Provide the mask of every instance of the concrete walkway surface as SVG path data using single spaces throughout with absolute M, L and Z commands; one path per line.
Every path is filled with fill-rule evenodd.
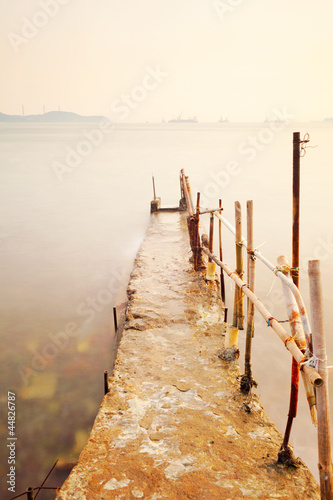
M 308 469 L 302 465 L 297 469 L 278 466 L 276 462 L 282 438 L 275 426 L 264 412 L 256 396 L 248 399 L 239 392 L 238 363 L 228 364 L 217 356 L 224 344 L 223 308 L 216 283 L 206 284 L 203 274 L 196 274 L 189 260 L 190 254 L 185 215 L 177 213 L 158 213 L 152 215 L 152 221 L 135 262 L 128 289 L 129 303 L 125 328 L 118 352 L 114 373 L 110 380 L 110 392 L 104 398 L 88 442 L 77 464 L 58 494 L 57 500 L 69 500 L 186 499 L 320 499 L 318 485 Z

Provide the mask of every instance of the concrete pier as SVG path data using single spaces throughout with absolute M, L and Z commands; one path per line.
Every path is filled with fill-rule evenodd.
M 239 364 L 223 361 L 218 355 L 224 344 L 223 308 L 216 283 L 206 282 L 203 275 L 195 272 L 189 260 L 190 254 L 185 215 L 180 213 L 152 213 L 152 222 L 136 259 L 128 288 L 129 302 L 124 334 L 119 347 L 114 373 L 109 382 L 110 392 L 104 397 L 88 442 L 81 454 L 78 462 L 57 496 L 57 500 L 166 499 L 289 499 L 320 499 L 319 488 L 310 471 L 301 462 L 299 468 L 286 468 L 276 463 L 282 437 L 272 422 L 264 412 L 256 396 L 247 398 L 239 392 Z

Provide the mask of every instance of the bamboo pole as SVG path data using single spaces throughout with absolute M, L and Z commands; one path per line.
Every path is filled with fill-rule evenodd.
M 316 398 L 315 391 L 313 386 L 309 381 L 307 376 L 306 375 L 302 369 L 301 373 L 304 387 L 309 407 L 310 411 L 311 419 L 314 426 L 317 426 L 317 413 Z
M 294 296 L 292 292 L 285 282 L 282 281 L 282 287 L 288 316 L 291 330 L 292 334 L 295 338 L 295 341 L 301 350 L 305 352 L 307 345 L 303 327 L 298 307 Z M 277 258 L 278 265 L 282 272 L 286 277 L 290 279 L 290 268 L 288 260 L 286 256 L 282 255 Z
M 203 247 L 202 249 L 218 266 L 222 267 L 226 274 L 242 289 L 244 294 L 253 302 L 257 310 L 261 314 L 265 321 L 276 333 L 285 345 L 288 350 L 296 360 L 299 363 L 304 361 L 304 356 L 296 344 L 276 319 L 272 317 L 270 313 L 263 304 L 252 291 L 248 288 L 246 283 L 241 280 L 238 275 L 234 272 L 224 263 L 220 261 L 217 257 L 210 253 L 208 249 Z M 303 370 L 308 376 L 311 383 L 316 387 L 320 387 L 323 383 L 322 379 L 315 369 L 307 365 L 303 365 Z
M 292 292 L 285 282 L 282 282 L 282 287 L 290 326 L 292 335 L 294 338 L 296 343 L 302 352 L 306 352 L 307 344 L 299 311 L 295 298 Z M 315 398 L 314 389 L 312 385 L 308 383 L 307 379 L 304 373 L 302 373 L 303 382 L 310 410 L 312 421 L 315 425 L 317 424 L 315 402 Z M 290 278 L 290 266 L 287 257 L 282 255 L 277 260 L 279 266 L 284 275 Z M 291 397 L 290 402 L 289 412 L 291 419 L 296 417 L 297 409 L 297 398 L 296 401 L 296 406 L 293 406 L 293 401 Z M 294 387 L 296 383 L 292 383 L 292 387 Z M 287 440 L 285 444 L 289 444 Z
M 248 288 L 254 293 L 255 279 L 255 258 L 253 254 L 254 247 L 253 242 L 253 201 L 247 201 L 247 241 L 248 243 L 247 250 Z M 246 337 L 245 360 L 245 375 L 250 381 L 252 380 L 251 361 L 251 348 L 252 338 L 254 334 L 254 303 L 247 297 L 247 326 Z
M 200 206 L 200 194 L 198 191 L 197 196 L 196 212 L 195 216 L 194 231 L 195 231 L 194 238 L 195 251 L 194 256 L 194 267 L 197 272 L 202 264 L 201 245 L 200 241 L 199 228 Z
M 326 342 L 324 330 L 323 305 L 321 283 L 320 262 L 317 260 L 310 260 L 308 269 L 313 330 L 313 339 L 314 359 L 318 367 L 318 371 L 323 380 L 323 385 L 316 390 L 318 419 L 318 464 L 320 480 L 321 500 L 333 500 L 333 476 L 331 452 L 330 420 L 329 407 L 328 382 L 327 363 Z
M 235 241 L 236 249 L 236 272 L 241 279 L 243 275 L 243 259 L 242 236 L 241 206 L 237 200 L 235 203 L 235 219 L 236 237 Z M 233 321 L 233 327 L 243 330 L 244 328 L 244 315 L 243 294 L 241 289 L 236 285 L 235 290 L 234 312 Z
M 287 452 L 289 457 L 290 451 L 288 448 L 289 444 L 290 435 L 294 418 L 296 418 L 297 414 L 299 383 L 299 365 L 293 358 L 292 362 L 291 379 L 291 385 L 289 407 L 287 422 L 283 441 L 279 457 L 280 461 L 284 461 L 284 453 Z M 306 349 L 306 341 L 297 305 L 294 297 L 291 291 L 283 281 L 282 284 L 286 307 L 290 325 L 291 332 L 295 342 L 302 352 L 304 353 Z M 278 265 L 285 276 L 290 277 L 290 267 L 287 258 L 282 254 L 277 260 Z
M 210 215 L 210 220 L 209 237 L 209 248 L 210 252 L 213 252 L 213 246 L 214 228 L 214 215 L 212 212 Z
M 223 261 L 223 257 L 222 238 L 222 223 L 220 219 L 219 221 L 219 256 L 221 261 Z M 220 278 L 221 284 L 221 296 L 224 306 L 225 304 L 225 284 L 223 270 L 221 267 L 221 274 Z M 222 201 L 220 198 L 219 203 L 220 213 L 222 213 Z
M 228 312 L 228 308 L 225 305 L 225 283 L 223 270 L 224 269 L 220 268 L 220 278 L 221 292 L 221 296 L 224 307 L 224 320 L 226 324 L 227 322 Z M 223 256 L 222 237 L 222 223 L 220 219 L 219 220 L 219 256 L 221 261 L 223 261 Z M 220 214 L 222 213 L 222 201 L 220 198 L 219 202 Z

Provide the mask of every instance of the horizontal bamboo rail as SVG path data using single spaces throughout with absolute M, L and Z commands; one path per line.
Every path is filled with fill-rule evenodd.
M 253 303 L 256 308 L 263 317 L 268 325 L 270 326 L 284 343 L 286 347 L 299 364 L 304 362 L 304 355 L 294 341 L 276 319 L 272 317 L 270 313 L 263 304 L 251 290 L 247 287 L 247 283 L 243 282 L 244 281 L 224 263 L 222 262 L 206 248 L 201 248 L 218 266 L 222 268 L 229 277 L 240 287 L 242 291 Z M 316 370 L 308 365 L 302 364 L 302 369 L 309 379 L 312 384 L 316 387 L 322 386 L 323 380 Z

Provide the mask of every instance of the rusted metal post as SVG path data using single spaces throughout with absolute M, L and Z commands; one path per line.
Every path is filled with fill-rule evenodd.
M 108 372 L 106 369 L 104 372 L 104 394 L 107 394 L 109 392 L 108 381 Z
M 318 423 L 318 464 L 320 480 L 321 500 L 333 500 L 333 476 L 331 450 L 330 419 L 328 385 L 327 360 L 326 343 L 324 330 L 323 307 L 320 266 L 319 260 L 311 260 L 308 267 L 312 318 L 313 330 L 313 339 L 314 359 L 319 374 L 322 378 L 324 382 L 321 387 L 316 388 Z
M 118 330 L 117 313 L 116 307 L 113 307 L 113 312 L 114 324 L 114 328 L 116 334 Z
M 198 192 L 197 195 L 196 211 L 196 214 L 199 215 L 200 213 L 200 192 Z
M 253 240 L 253 201 L 247 201 L 247 248 L 248 288 L 254 293 L 255 281 L 255 258 L 253 254 L 254 247 Z M 245 360 L 245 375 L 250 381 L 252 380 L 251 361 L 251 347 L 254 330 L 254 304 L 247 298 L 247 326 L 246 337 Z
M 300 212 L 300 142 L 300 132 L 293 132 L 293 189 L 292 187 L 293 194 L 293 213 L 292 236 L 292 263 L 293 271 L 292 275 L 293 281 L 298 288 L 299 284 L 299 234 Z
M 26 489 L 27 496 L 27 500 L 34 500 L 35 496 L 34 498 L 34 491 L 32 487 L 30 487 Z
M 300 209 L 300 132 L 293 132 L 293 183 L 292 187 L 293 201 L 292 245 L 292 265 L 293 269 L 292 278 L 294 283 L 298 288 L 299 284 L 299 231 Z M 299 365 L 293 357 L 292 362 L 290 399 L 288 417 L 283 441 L 279 457 L 280 462 L 293 459 L 291 450 L 289 446 L 289 441 L 293 420 L 297 414 L 298 397 L 299 387 Z
M 238 276 L 242 279 L 243 275 L 243 257 L 242 234 L 241 209 L 241 204 L 237 201 L 235 203 L 235 219 L 236 241 L 235 239 L 236 247 L 236 272 Z M 233 327 L 243 330 L 244 328 L 244 315 L 243 294 L 242 290 L 236 284 L 235 289 L 234 314 L 233 319 Z

